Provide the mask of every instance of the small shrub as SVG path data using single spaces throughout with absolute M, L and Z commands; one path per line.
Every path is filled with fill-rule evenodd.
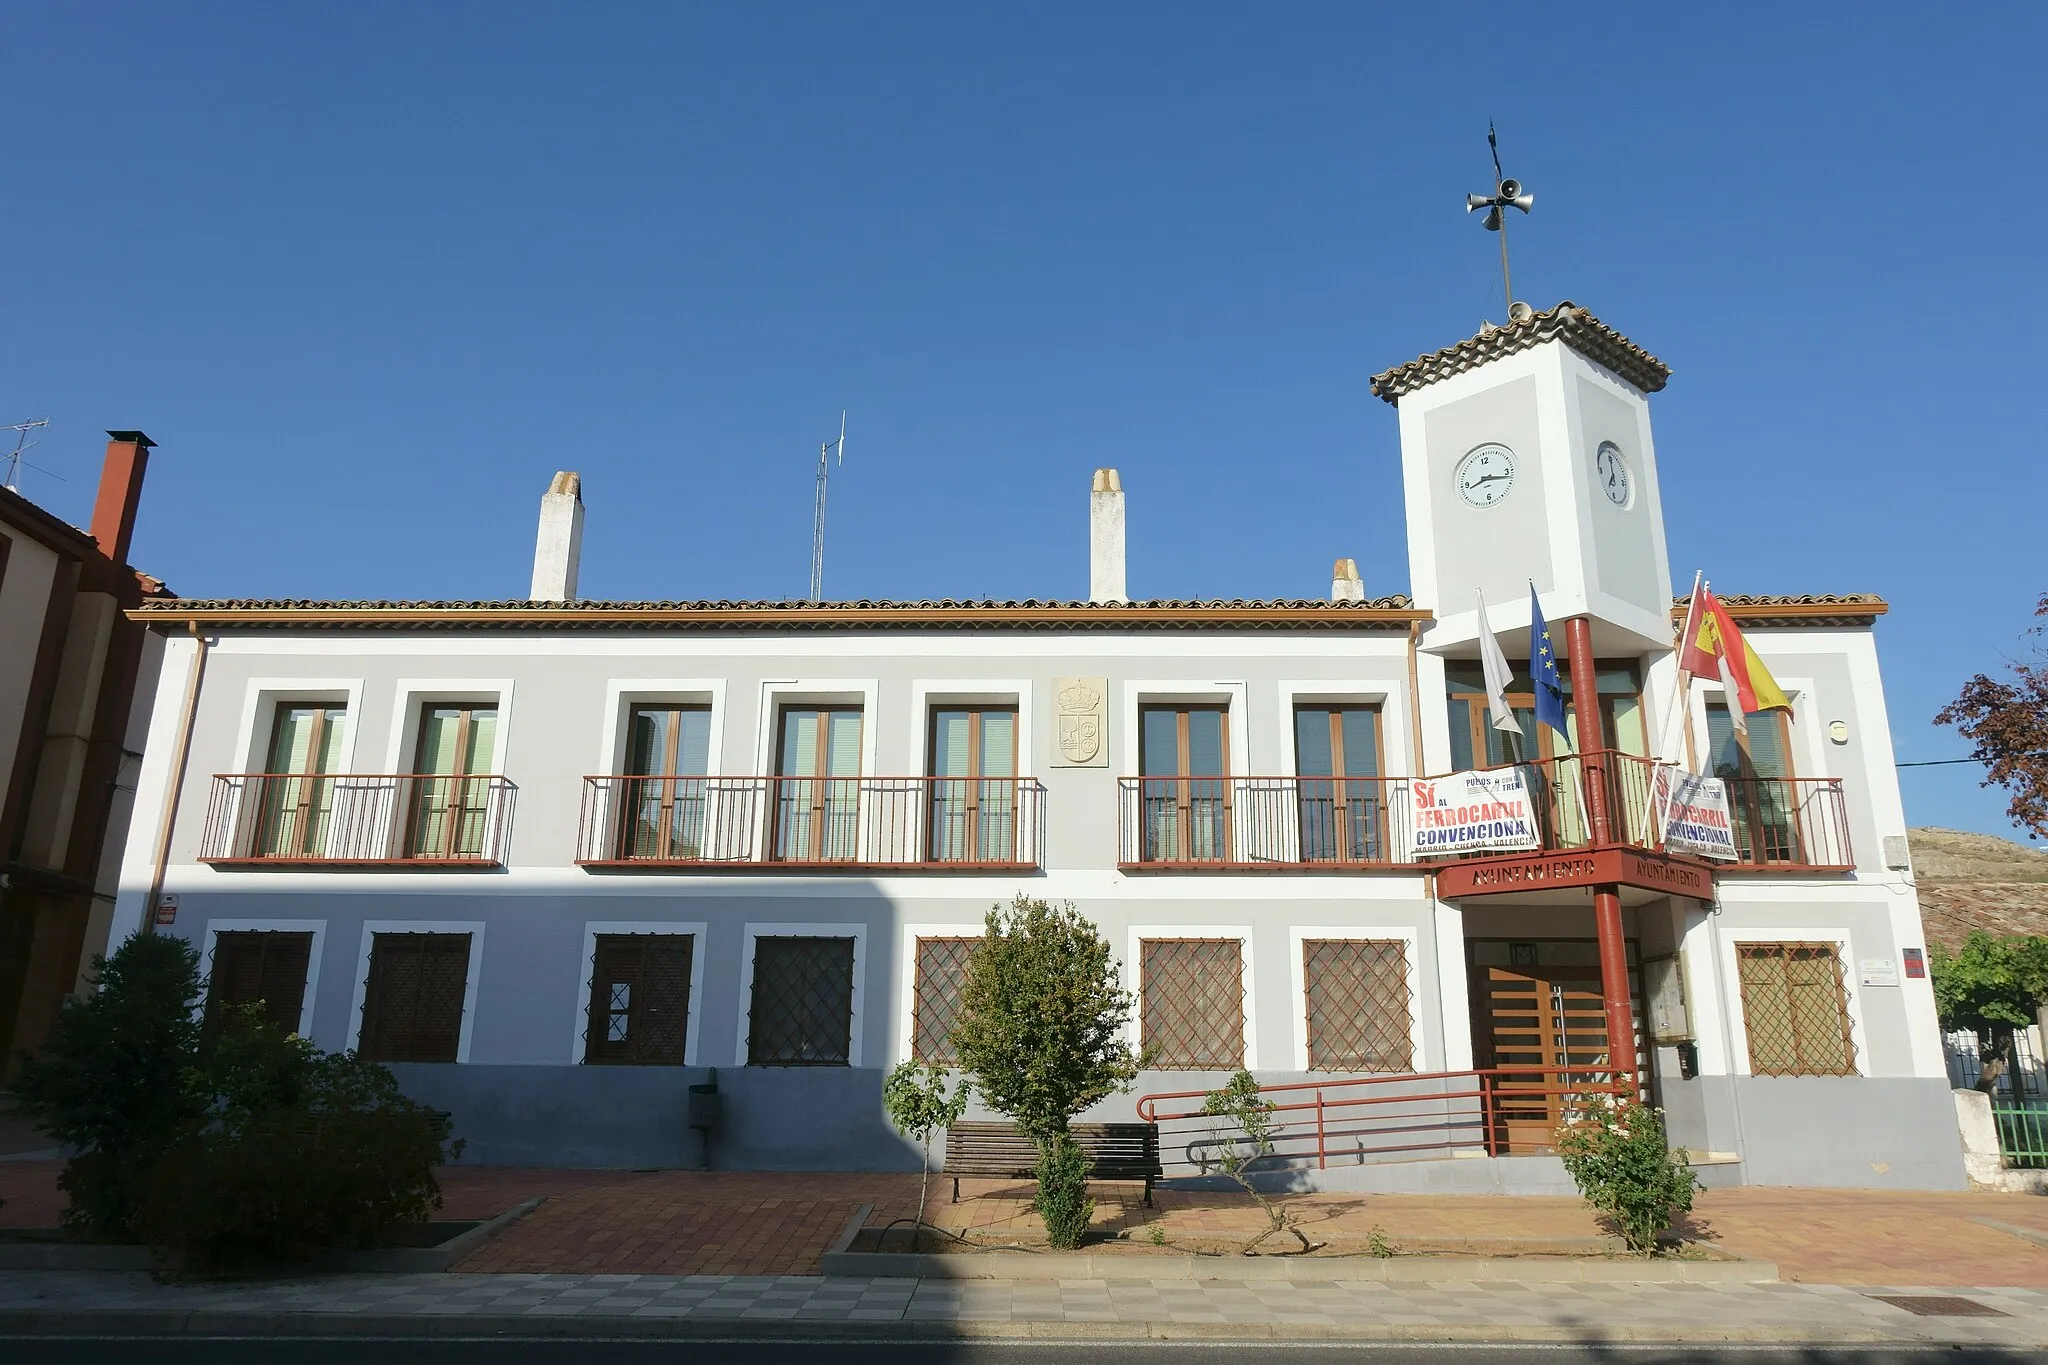
M 1602 1214 L 1632 1252 L 1649 1256 L 1676 1214 L 1690 1210 L 1699 1184 L 1687 1162 L 1685 1149 L 1669 1150 L 1660 1110 L 1626 1099 L 1612 1102 L 1603 1097 L 1592 1098 L 1579 1119 L 1558 1129 L 1554 1146 L 1588 1204 Z
M 1395 1249 L 1385 1236 L 1381 1227 L 1376 1224 L 1368 1232 L 1368 1252 L 1375 1259 L 1389 1259 L 1396 1255 Z
M 87 997 L 67 999 L 39 1053 L 24 1058 L 14 1089 L 21 1112 L 45 1134 L 77 1150 L 58 1179 L 70 1202 L 61 1217 L 65 1225 L 102 1238 L 131 1234 L 158 1158 L 195 1127 L 204 1111 L 204 1096 L 191 1084 L 202 1038 L 194 1014 L 200 998 L 198 952 L 189 941 L 172 935 L 138 934 L 92 965 L 96 989 Z
M 135 1223 L 143 1241 L 197 1269 L 230 1271 L 305 1259 L 324 1249 L 374 1246 L 396 1225 L 424 1222 L 440 1200 L 435 1168 L 459 1153 L 448 1117 L 403 1096 L 389 1070 L 351 1054 L 327 1054 L 263 1021 L 259 1007 L 234 1010 L 207 1057 L 201 1086 L 214 1099 L 202 1124 L 162 1155 Z
M 1281 1232 L 1293 1235 L 1304 1253 L 1315 1248 L 1299 1228 L 1288 1206 L 1262 1192 L 1250 1176 L 1254 1162 L 1273 1153 L 1273 1105 L 1261 1095 L 1255 1077 L 1241 1067 L 1224 1087 L 1206 1094 L 1203 1114 L 1227 1118 L 1243 1136 L 1233 1135 L 1216 1147 L 1216 1160 L 1225 1173 L 1260 1204 L 1268 1219 L 1268 1226 L 1241 1248 L 1241 1254 L 1250 1255 L 1267 1238 Z
M 883 1082 L 884 1111 L 899 1130 L 921 1144 L 920 1193 L 916 1218 L 912 1231 L 913 1250 L 921 1234 L 930 1172 L 930 1147 L 932 1134 L 957 1122 L 964 1114 L 972 1089 L 964 1079 L 948 1093 L 946 1073 L 936 1066 L 924 1066 L 913 1060 L 905 1060 L 890 1072 Z
M 1074 1249 L 1080 1245 L 1091 1223 L 1095 1205 L 1086 1192 L 1086 1155 L 1076 1142 L 1065 1133 L 1059 1133 L 1043 1144 L 1036 1172 L 1037 1186 L 1034 1207 L 1044 1222 L 1051 1245 L 1058 1249 Z
M 1153 1246 L 1165 1246 L 1167 1238 L 1163 1226 L 1154 1223 L 1148 1230 L 1148 1238 Z

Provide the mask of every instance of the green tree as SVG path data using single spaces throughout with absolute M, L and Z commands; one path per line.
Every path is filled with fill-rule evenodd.
M 2014 1030 L 2035 1022 L 2036 1009 L 2048 996 L 2048 939 L 2037 936 L 1995 938 L 1984 930 L 1971 931 L 1958 953 L 1950 954 L 1942 944 L 1930 945 L 1930 967 L 1939 1020 L 1944 1029 L 1971 1029 L 1977 1036 L 1982 1069 L 1977 1088 L 1990 1094 L 2010 1064 Z
M 1224 1087 L 1205 1095 L 1204 1114 L 1229 1119 L 1242 1136 L 1233 1135 L 1214 1149 L 1219 1167 L 1259 1203 L 1269 1220 L 1269 1225 L 1241 1248 L 1241 1255 L 1252 1255 L 1261 1242 L 1278 1233 L 1291 1233 L 1297 1240 L 1303 1253 L 1315 1249 L 1296 1223 L 1291 1208 L 1260 1190 L 1251 1175 L 1254 1163 L 1273 1152 L 1273 1105 L 1261 1095 L 1255 1078 L 1241 1067 Z
M 883 1083 L 883 1102 L 889 1118 L 904 1134 L 921 1145 L 920 1194 L 912 1240 L 914 1251 L 922 1231 L 930 1171 L 930 1149 L 932 1133 L 956 1123 L 963 1116 L 972 1091 L 964 1079 L 949 1092 L 946 1073 L 936 1066 L 923 1066 L 908 1058 L 891 1071 Z
M 64 1224 L 105 1238 L 131 1233 L 158 1159 L 201 1120 L 206 1097 L 192 1082 L 200 1051 L 198 952 L 189 941 L 173 935 L 137 934 L 94 964 L 95 991 L 67 1001 L 38 1054 L 25 1057 L 14 1087 L 22 1113 L 41 1130 L 76 1151 L 58 1179 L 69 1199 Z
M 1117 963 L 1097 927 L 1070 904 L 1055 906 L 1020 893 L 1008 907 L 994 906 L 986 917 L 984 938 L 969 958 L 952 1042 L 988 1105 L 1012 1118 L 1040 1149 L 1038 1203 L 1056 1245 L 1076 1245 L 1087 1219 L 1074 1216 L 1085 1200 L 1085 1170 L 1066 1131 L 1071 1117 L 1112 1094 L 1128 1089 L 1139 1073 L 1140 1059 L 1124 1040 L 1134 1001 L 1120 985 Z
M 1973 744 L 1972 756 L 1985 765 L 1984 786 L 2002 786 L 2009 794 L 2008 817 L 2036 838 L 2048 833 L 2048 652 L 2035 645 L 2033 661 L 2012 661 L 2006 679 L 1979 674 L 1967 681 L 1955 700 L 1936 715 L 1936 724 L 1953 726 Z M 2048 618 L 2048 594 L 2037 603 L 2035 616 Z M 2039 640 L 2048 628 L 2037 625 L 2025 633 Z

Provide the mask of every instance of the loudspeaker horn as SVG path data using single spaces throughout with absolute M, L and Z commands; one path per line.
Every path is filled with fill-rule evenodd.
M 1484 228 L 1489 231 L 1500 231 L 1502 226 L 1502 215 L 1498 206 L 1490 207 L 1483 223 Z
M 1498 194 L 1499 198 L 1511 201 L 1522 193 L 1522 188 L 1519 182 L 1511 178 L 1499 181 Z
M 1492 202 L 1488 197 L 1477 194 L 1467 194 L 1467 209 L 1468 213 L 1475 211 L 1480 208 L 1489 206 Z

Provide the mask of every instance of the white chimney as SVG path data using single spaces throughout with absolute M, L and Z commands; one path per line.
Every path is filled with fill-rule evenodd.
M 1090 512 L 1090 602 L 1127 602 L 1126 571 L 1125 502 L 1117 469 L 1097 469 L 1093 477 Z
M 1330 599 L 1334 602 L 1363 602 L 1365 598 L 1364 586 L 1354 559 L 1340 558 L 1335 561 Z
M 558 472 L 542 500 L 529 601 L 567 602 L 576 600 L 584 510 L 580 495 L 580 476 L 573 471 Z

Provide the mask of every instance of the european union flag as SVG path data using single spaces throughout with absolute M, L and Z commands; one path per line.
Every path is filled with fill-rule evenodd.
M 1530 675 L 1533 683 L 1535 720 L 1540 724 L 1549 726 L 1562 738 L 1568 739 L 1565 697 L 1554 644 L 1532 583 L 1531 590 L 1531 646 Z

